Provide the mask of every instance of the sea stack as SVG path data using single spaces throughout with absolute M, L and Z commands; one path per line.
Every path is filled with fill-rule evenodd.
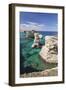
M 26 33 L 26 38 L 34 38 L 34 33 L 37 31 L 34 30 L 30 30 L 32 31 L 25 31 Z

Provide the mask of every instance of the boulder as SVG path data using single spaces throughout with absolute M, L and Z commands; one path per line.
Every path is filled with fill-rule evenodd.
M 56 36 L 46 36 L 45 39 L 45 44 L 42 48 L 39 54 L 42 59 L 48 63 L 58 63 L 58 40 Z

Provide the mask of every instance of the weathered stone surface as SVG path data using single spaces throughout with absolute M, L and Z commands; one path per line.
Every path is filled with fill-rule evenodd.
M 56 66 L 55 68 L 44 70 L 46 71 L 42 71 L 44 74 L 44 76 L 57 76 L 58 74 L 58 70 Z
M 39 54 L 43 60 L 49 63 L 58 63 L 58 40 L 56 36 L 46 36 L 45 39 L 45 44 L 42 48 Z
M 26 73 L 21 75 L 21 77 L 40 77 L 43 76 L 41 77 L 46 76 L 57 76 L 58 74 L 58 70 L 56 66 L 55 68 L 47 69 L 43 71 L 38 72 Z
M 32 44 L 32 48 L 37 47 L 39 47 L 40 40 L 39 35 L 39 33 L 34 33 L 34 43 Z
M 34 38 L 34 32 L 32 31 L 26 31 L 26 38 Z

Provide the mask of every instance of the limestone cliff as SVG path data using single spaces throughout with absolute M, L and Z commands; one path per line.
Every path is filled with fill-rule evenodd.
M 45 44 L 42 48 L 39 54 L 41 58 L 45 61 L 49 63 L 58 63 L 58 40 L 57 36 L 45 36 Z

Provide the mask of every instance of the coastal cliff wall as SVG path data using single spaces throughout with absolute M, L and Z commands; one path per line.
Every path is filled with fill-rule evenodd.
M 45 44 L 42 48 L 39 54 L 42 59 L 48 63 L 58 63 L 58 38 L 55 36 L 46 36 L 45 39 Z

